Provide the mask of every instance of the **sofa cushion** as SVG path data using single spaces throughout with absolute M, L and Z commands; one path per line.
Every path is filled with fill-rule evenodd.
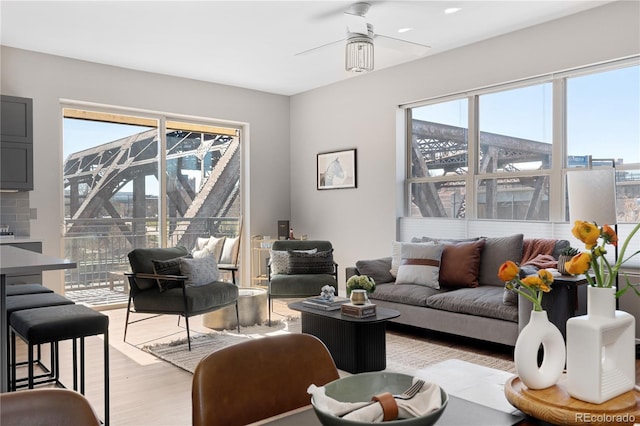
M 217 282 L 195 287 L 185 287 L 187 310 L 192 313 L 209 311 L 214 306 L 220 306 L 233 303 L 238 297 L 238 287 L 231 283 L 217 281 Z M 157 312 L 158 306 L 162 306 L 164 313 L 174 312 L 179 314 L 185 311 L 183 293 L 182 288 L 172 288 L 162 293 L 155 291 L 147 291 L 139 293 L 133 300 L 136 310 L 145 311 Z
M 271 274 L 287 274 L 289 265 L 289 251 L 283 250 L 270 250 L 270 256 Z M 313 249 L 305 250 L 293 250 L 295 251 L 307 253 L 317 253 L 317 249 Z
M 401 263 L 396 278 L 396 284 L 414 284 L 427 286 L 432 288 L 439 289 L 439 277 L 440 265 L 442 254 L 444 248 L 444 244 L 432 245 L 408 243 L 402 245 L 401 251 L 402 257 Z
M 390 274 L 391 262 L 391 257 L 386 257 L 386 258 L 367 260 L 361 260 L 356 262 L 356 267 L 360 275 L 366 275 L 372 278 L 378 284 L 393 282 L 395 278 Z
M 316 296 L 321 294 L 321 290 L 323 286 L 328 285 L 333 286 L 337 289 L 337 283 L 334 275 L 326 274 L 305 274 L 303 280 L 297 275 L 278 274 L 280 275 L 272 275 L 269 285 L 269 295 L 279 297 L 292 297 L 290 298 L 301 297 Z
M 479 284 L 503 287 L 504 283 L 498 277 L 498 271 L 500 267 L 505 261 L 510 260 L 516 263 L 520 263 L 522 259 L 523 247 L 523 234 L 517 234 L 508 237 L 490 238 L 486 238 L 485 245 L 481 256 L 479 276 Z
M 477 287 L 481 256 L 485 245 L 485 240 L 481 239 L 471 242 L 462 242 L 455 244 L 445 244 L 442 256 L 440 271 L 440 285 L 447 287 Z
M 514 322 L 518 322 L 518 308 L 503 303 L 503 289 L 498 287 L 490 286 L 482 286 L 474 288 L 465 288 L 438 294 L 432 296 L 427 299 L 427 306 L 431 308 L 435 309 L 468 314 L 478 316 L 494 318 Z
M 377 284 L 375 291 L 369 294 L 369 299 L 374 301 L 379 300 L 418 306 L 426 306 L 427 300 L 429 297 L 445 291 L 414 284 L 396 285 L 393 283 Z

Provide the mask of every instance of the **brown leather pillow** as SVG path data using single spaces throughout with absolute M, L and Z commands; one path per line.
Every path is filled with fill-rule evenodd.
M 441 260 L 439 281 L 441 286 L 448 287 L 478 287 L 479 284 L 478 279 L 481 256 L 485 243 L 484 239 L 471 242 L 462 242 L 454 244 L 445 244 Z

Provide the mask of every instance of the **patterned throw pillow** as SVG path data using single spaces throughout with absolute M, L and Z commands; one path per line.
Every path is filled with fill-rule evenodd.
M 181 275 L 180 265 L 180 261 L 181 257 L 171 259 L 167 260 L 152 260 L 153 268 L 155 274 L 160 275 Z M 171 288 L 177 287 L 181 286 L 179 281 L 156 279 L 157 283 L 159 287 L 159 291 L 163 292 Z
M 300 251 L 289 251 L 289 261 L 287 271 L 288 274 L 331 274 L 334 272 L 333 249 L 325 251 L 322 251 L 314 253 L 307 253 Z
M 271 273 L 272 275 L 279 274 L 287 274 L 289 265 L 289 251 L 270 250 L 270 257 Z M 294 250 L 295 252 L 312 254 L 317 253 L 317 249 L 315 247 L 314 249 L 304 250 Z
M 396 280 L 396 284 L 412 284 L 421 285 L 439 290 L 439 279 L 440 263 L 444 246 L 443 244 L 431 245 L 427 245 L 419 243 L 406 243 L 402 245 L 402 260 L 398 272 Z
M 180 268 L 181 274 L 187 276 L 186 285 L 189 286 L 200 286 L 208 284 L 219 280 L 219 273 L 216 261 L 213 256 L 205 256 L 207 257 L 187 259 L 189 258 L 180 258 Z
M 289 253 L 286 251 L 282 251 L 270 250 L 270 258 L 271 274 L 275 275 L 276 274 L 286 274 L 287 272 L 289 261 Z

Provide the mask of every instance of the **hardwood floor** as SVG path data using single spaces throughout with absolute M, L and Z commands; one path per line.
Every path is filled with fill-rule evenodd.
M 144 345 L 174 340 L 185 337 L 184 319 L 178 327 L 176 316 L 163 316 L 130 325 L 128 331 L 127 342 L 123 342 L 125 308 L 102 312 L 110 317 L 110 380 L 111 424 L 115 426 L 130 425 L 134 426 L 153 425 L 191 425 L 191 389 L 192 375 L 141 350 Z M 87 396 L 101 418 L 104 412 L 103 387 L 102 339 L 98 337 L 91 337 L 86 339 Z M 61 358 L 60 364 L 62 381 L 70 387 L 72 383 L 71 372 L 71 345 L 68 341 L 60 344 Z M 411 334 L 416 339 L 451 339 L 446 336 L 400 327 L 392 327 L 391 331 L 395 333 Z M 500 346 L 480 345 L 478 351 L 504 357 L 510 349 Z M 191 329 L 197 333 L 206 333 L 210 330 L 203 326 L 201 317 L 191 318 Z M 286 306 L 286 301 L 275 301 L 276 307 L 274 311 L 285 314 L 290 313 Z M 26 356 L 23 344 L 18 350 L 19 358 Z M 453 342 L 457 345 L 475 344 L 466 340 Z M 636 371 L 640 373 L 640 362 L 636 361 Z M 640 383 L 640 374 L 637 373 L 637 383 Z M 143 318 L 139 313 L 135 318 Z

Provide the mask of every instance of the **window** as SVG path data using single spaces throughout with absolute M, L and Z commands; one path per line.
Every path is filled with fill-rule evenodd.
M 548 201 L 549 187 L 548 171 L 551 167 L 552 153 L 552 136 L 551 83 L 544 83 L 479 96 L 479 127 L 480 133 L 478 163 L 478 175 L 483 178 L 479 180 L 476 201 L 478 218 L 520 220 L 549 220 L 549 205 Z M 502 176 L 490 176 L 498 174 Z
M 612 70 L 567 78 L 567 164 L 568 168 L 588 166 L 589 156 L 593 167 L 608 166 L 615 162 L 618 219 L 620 223 L 640 222 L 640 119 L 640 66 L 633 66 Z
M 409 216 L 532 221 L 569 220 L 565 210 L 567 195 L 563 177 L 568 167 L 585 167 L 591 157 L 593 167 L 610 166 L 614 161 L 616 169 L 619 223 L 640 221 L 640 67 L 636 58 L 627 60 L 450 96 L 442 101 L 437 100 L 407 107 L 408 128 L 406 193 Z
M 410 207 L 412 216 L 465 218 L 465 180 L 460 178 L 468 173 L 468 106 L 466 98 L 452 101 L 419 107 L 411 110 L 411 163 L 410 172 L 412 183 L 410 187 L 411 200 Z

